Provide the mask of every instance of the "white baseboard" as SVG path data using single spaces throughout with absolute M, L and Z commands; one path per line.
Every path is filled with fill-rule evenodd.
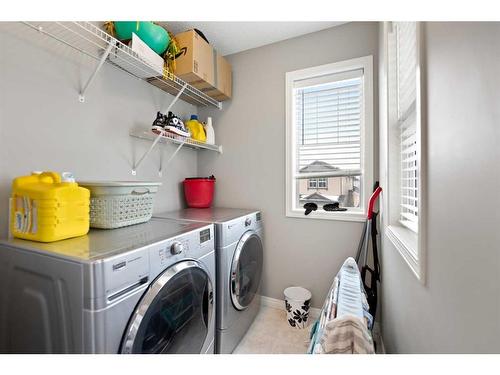
M 373 328 L 372 333 L 373 340 L 377 343 L 377 349 L 376 353 L 379 354 L 386 354 L 383 339 L 381 334 L 381 330 L 380 323 L 376 321 Z
M 380 350 L 380 354 L 386 354 L 385 346 L 384 344 L 382 335 L 380 335 L 380 346 L 381 346 Z
M 284 300 L 275 299 L 270 297 L 265 296 L 261 296 L 261 304 L 264 306 L 280 310 L 285 311 L 285 304 Z M 317 319 L 321 313 L 321 309 L 311 307 L 309 311 L 310 318 L 313 319 Z

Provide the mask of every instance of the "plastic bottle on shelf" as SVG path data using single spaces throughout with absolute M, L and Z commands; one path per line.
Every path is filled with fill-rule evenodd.
M 208 116 L 206 124 L 204 124 L 204 127 L 206 135 L 206 143 L 214 145 L 215 143 L 215 133 L 212 124 L 212 118 Z
M 196 115 L 191 115 L 191 118 L 185 124 L 186 126 L 189 130 L 191 134 L 191 138 L 197 141 L 202 142 L 206 142 L 206 138 L 205 131 L 202 124 L 198 121 L 198 116 Z

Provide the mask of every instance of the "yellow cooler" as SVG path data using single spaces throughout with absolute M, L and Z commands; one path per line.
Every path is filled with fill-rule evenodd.
M 10 213 L 10 231 L 13 236 L 18 238 L 43 242 L 51 242 L 87 234 L 89 230 L 89 214 L 90 194 L 89 190 L 78 186 L 73 177 L 70 173 L 63 173 L 63 177 L 55 172 L 47 172 L 39 173 L 35 172 L 31 175 L 13 179 Z

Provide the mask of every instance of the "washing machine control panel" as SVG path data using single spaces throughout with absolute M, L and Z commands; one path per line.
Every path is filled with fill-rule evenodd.
M 198 259 L 214 250 L 214 228 L 212 224 L 157 243 L 150 246 L 110 257 L 95 267 L 103 267 L 103 272 L 96 270 L 96 274 L 102 275 L 102 281 L 105 292 L 103 296 L 108 304 L 113 303 L 149 283 L 158 275 L 171 265 L 186 258 Z
M 162 266 L 164 266 L 184 258 L 199 258 L 214 248 L 214 229 L 212 225 L 206 227 L 168 240 L 156 246 L 151 254 L 151 262 L 152 266 L 156 263 Z
M 200 244 L 202 244 L 206 242 L 211 240 L 212 239 L 211 232 L 211 228 L 208 228 L 201 231 L 200 232 Z
M 170 253 L 173 255 L 177 255 L 181 253 L 184 249 L 184 245 L 179 241 L 175 241 L 171 244 L 170 249 Z
M 190 239 L 181 237 L 172 241 L 167 241 L 163 244 L 158 247 L 157 250 L 158 257 L 161 265 L 163 265 L 173 257 L 182 255 L 184 257 L 190 256 Z

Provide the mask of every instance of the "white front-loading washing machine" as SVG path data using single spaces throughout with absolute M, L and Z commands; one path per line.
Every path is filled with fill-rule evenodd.
M 0 353 L 214 353 L 215 339 L 215 279 L 214 226 L 206 223 L 181 223 L 175 220 L 152 220 L 146 223 L 113 230 L 92 230 L 86 236 L 50 243 L 40 243 L 16 239 L 0 241 Z
M 217 308 L 216 353 L 231 353 L 248 330 L 260 308 L 260 297 L 259 292 L 263 263 L 263 229 L 261 213 L 259 211 L 227 208 L 218 208 L 196 209 L 190 208 L 182 210 L 160 213 L 153 216 L 158 217 L 175 219 L 180 221 L 210 223 L 215 224 L 216 238 L 215 246 L 216 250 L 217 280 Z

